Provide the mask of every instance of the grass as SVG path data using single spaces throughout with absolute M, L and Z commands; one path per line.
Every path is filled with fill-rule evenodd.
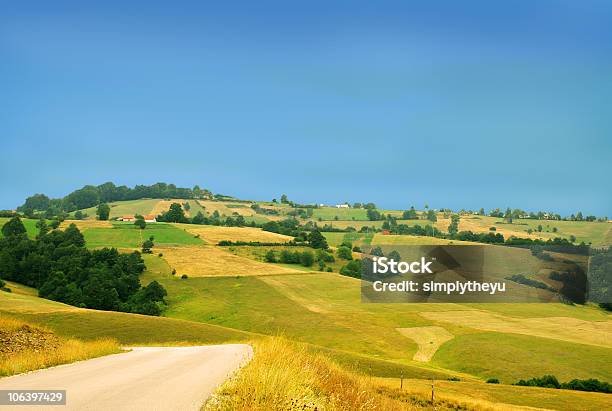
M 341 208 L 329 207 L 323 207 L 314 209 L 313 211 L 312 219 L 316 220 L 321 219 L 322 221 L 341 220 L 368 221 L 366 209 Z
M 183 344 L 214 344 L 245 341 L 253 338 L 254 334 L 213 325 L 168 318 L 147 316 L 134 314 L 83 309 L 36 297 L 12 293 L 0 292 L 0 315 L 9 315 L 15 318 L 50 329 L 59 336 L 84 340 L 92 340 L 104 338 L 112 338 L 124 345 Z
M 274 242 L 283 243 L 293 240 L 293 237 L 265 231 L 259 228 L 247 227 L 230 227 L 203 225 L 183 224 L 174 224 L 180 228 L 186 230 L 193 235 L 199 235 L 201 239 L 210 244 L 216 244 L 221 241 L 226 240 L 232 241 L 261 242 Z
M 292 268 L 260 262 L 252 259 L 239 256 L 231 253 L 221 247 L 207 246 L 173 247 L 157 246 L 155 252 L 163 253 L 163 258 L 172 268 L 176 270 L 177 278 L 186 273 L 190 277 L 208 277 L 241 276 L 268 275 L 292 273 L 298 273 L 299 271 Z
M 172 224 L 160 223 L 148 223 L 145 230 L 141 230 L 131 223 L 114 223 L 112 228 L 93 228 L 86 230 L 83 234 L 85 238 L 87 246 L 91 248 L 104 247 L 129 248 L 140 248 L 143 242 L 151 236 L 154 237 L 155 246 L 193 245 L 202 244 L 202 241 L 185 231 L 176 227 Z
M 221 386 L 217 393 L 204 405 L 203 410 L 209 411 L 272 410 L 345 410 L 349 409 L 360 410 L 390 410 L 430 409 L 431 405 L 424 394 L 407 403 L 391 397 L 380 394 L 369 378 L 342 368 L 324 356 L 311 353 L 306 347 L 278 337 L 257 341 L 254 345 L 254 358 L 237 375 Z M 435 409 L 457 409 L 457 402 L 440 401 Z
M 126 215 L 133 215 L 138 214 L 143 215 L 150 214 L 160 199 L 140 199 L 138 200 L 134 200 L 120 201 L 108 203 L 111 208 L 109 218 L 112 219 Z M 87 213 L 87 219 L 96 219 L 96 214 L 97 206 L 81 210 L 82 212 Z M 74 215 L 74 213 L 70 213 L 70 215 Z
M 26 229 L 28 237 L 32 238 L 36 237 L 39 231 L 36 227 L 36 223 L 40 220 L 36 219 L 21 218 L 21 221 L 24 225 Z M 10 218 L 4 217 L 0 217 L 0 228 L 7 222 L 11 219 Z M 0 230 L 0 238 L 4 238 L 2 233 Z M 47 219 L 47 223 L 49 222 Z
M 514 409 L 518 406 L 550 409 L 566 411 L 582 410 L 587 411 L 597 411 L 609 409 L 610 403 L 609 394 L 562 390 L 533 387 L 523 387 L 501 384 L 484 384 L 479 382 L 463 381 L 454 381 L 434 380 L 435 397 L 451 400 L 463 401 L 470 406 L 482 406 L 488 409 Z M 415 379 L 403 380 L 403 391 L 409 394 L 424 395 L 431 394 L 431 381 Z M 378 384 L 397 390 L 400 386 L 400 379 L 379 379 L 373 380 Z
M 7 376 L 53 366 L 120 352 L 119 344 L 113 339 L 105 338 L 89 341 L 82 341 L 71 338 L 58 338 L 50 331 L 42 327 L 29 324 L 21 320 L 10 317 L 3 314 L 0 318 L 0 333 L 5 339 L 9 339 L 20 334 L 26 333 L 28 338 L 24 344 L 23 340 L 11 339 L 13 347 L 3 347 L 14 351 L 0 352 L 0 376 Z M 34 339 L 38 339 L 41 345 L 33 345 Z
M 561 380 L 595 378 L 605 381 L 612 381 L 612 370 L 609 366 L 611 349 L 607 348 L 573 343 L 558 340 L 508 333 L 480 332 L 457 336 L 442 346 L 433 357 L 433 364 L 443 367 L 478 376 L 482 378 L 497 378 L 504 383 L 513 383 L 521 379 L 548 374 L 552 374 Z

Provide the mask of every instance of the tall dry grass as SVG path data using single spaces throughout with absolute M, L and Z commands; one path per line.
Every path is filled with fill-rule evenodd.
M 27 349 L 12 353 L 0 353 L 0 376 L 7 376 L 53 366 L 120 352 L 121 350 L 116 340 L 107 338 L 91 341 L 82 341 L 74 339 L 58 338 L 57 343 L 52 349 Z M 49 334 L 51 332 L 42 327 L 29 324 L 19 320 L 4 316 L 0 316 L 0 329 L 4 332 L 18 332 L 22 327 L 27 326 Z
M 370 378 L 347 371 L 321 355 L 308 352 L 304 346 L 290 342 L 278 336 L 260 341 L 254 343 L 254 359 L 218 390 L 218 391 L 203 407 L 204 411 L 311 410 L 414 410 L 431 409 L 431 404 L 425 396 L 406 396 L 395 398 L 383 394 L 386 390 L 381 390 Z M 462 405 L 445 402 L 436 406 L 437 410 L 450 409 L 465 409 Z

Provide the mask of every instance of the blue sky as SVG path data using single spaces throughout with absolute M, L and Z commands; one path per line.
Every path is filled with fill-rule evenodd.
M 270 199 L 284 193 L 298 202 L 374 201 L 381 207 L 405 208 L 411 205 L 465 209 L 505 207 L 612 216 L 612 3 L 604 1 L 490 1 L 270 2 L 219 2 L 215 5 L 198 2 L 105 2 L 94 7 L 80 2 L 22 2 L 4 5 L 0 18 L 0 208 L 14 208 L 36 191 L 59 197 L 81 186 L 109 181 L 129 185 L 167 181 L 183 186 L 201 185 L 215 192 L 256 199 Z

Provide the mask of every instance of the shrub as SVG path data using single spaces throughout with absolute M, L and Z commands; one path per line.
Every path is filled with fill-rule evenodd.
M 352 252 L 350 248 L 345 246 L 340 246 L 337 251 L 337 253 L 338 257 L 347 260 L 351 260 L 353 259 L 352 254 Z
M 314 254 L 310 251 L 304 251 L 299 255 L 300 264 L 306 267 L 309 267 L 313 265 L 314 261 Z
M 159 253 L 158 256 L 159 257 L 163 257 L 163 253 Z
M 446 379 L 449 381 L 461 381 L 460 378 L 456 377 L 450 377 Z
M 355 278 L 361 278 L 361 264 L 360 260 L 354 260 L 352 261 L 351 261 L 340 269 L 340 274 Z
M 172 275 L 176 275 L 176 269 L 173 269 L 172 271 Z
M 188 277 L 188 275 L 187 274 L 183 274 L 182 276 L 181 274 L 181 279 L 187 279 Z
M 500 383 L 498 379 L 496 378 L 489 378 L 486 382 L 486 383 L 493 384 L 498 384 Z
M 270 250 L 265 254 L 264 258 L 266 262 L 272 263 L 276 263 L 277 261 L 276 256 L 273 250 Z

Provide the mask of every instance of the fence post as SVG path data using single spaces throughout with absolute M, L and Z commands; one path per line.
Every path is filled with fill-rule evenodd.
M 403 372 L 401 373 L 400 386 L 400 390 L 403 390 Z

